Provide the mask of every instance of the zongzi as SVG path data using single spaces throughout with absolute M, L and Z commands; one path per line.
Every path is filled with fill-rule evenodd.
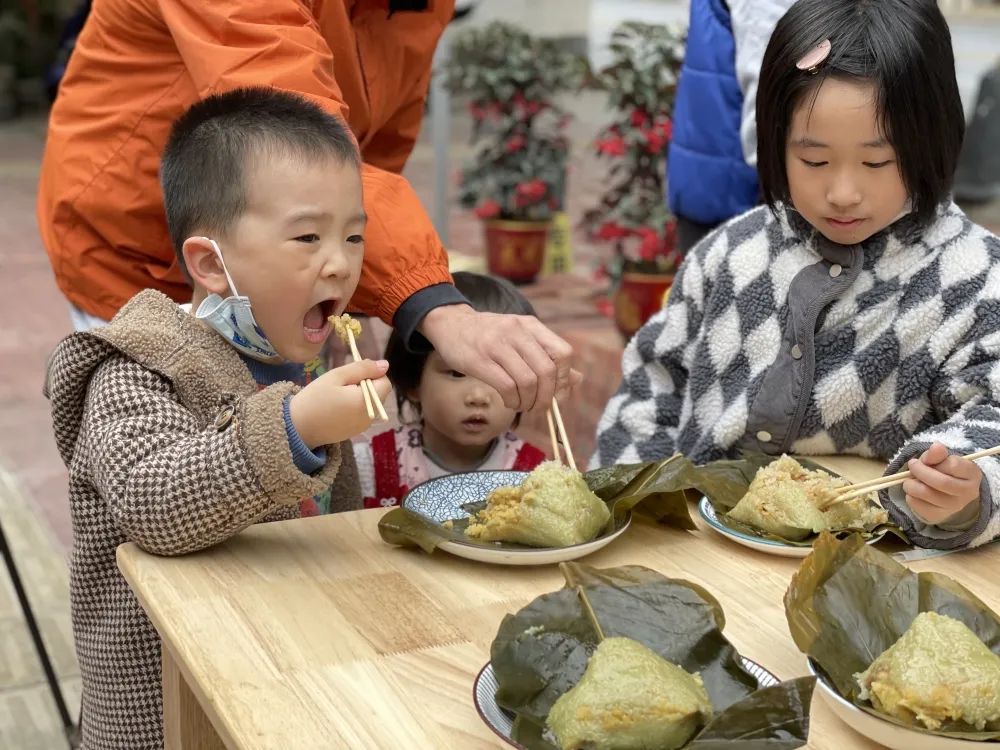
M 488 496 L 486 507 L 472 517 L 465 532 L 467 536 L 485 541 L 507 541 L 538 547 L 564 547 L 588 541 L 594 538 L 607 523 L 610 517 L 609 508 L 589 488 L 580 473 L 557 462 L 547 461 L 535 468 L 519 487 L 499 487 Z
M 820 511 L 820 505 L 827 500 L 834 489 L 849 485 L 848 481 L 841 477 L 835 477 L 824 471 L 807 469 L 793 458 L 784 455 L 758 471 L 750 485 L 746 494 L 727 515 L 731 518 L 758 529 L 792 540 L 800 540 L 824 530 L 837 531 L 847 529 L 870 529 L 888 520 L 887 512 L 873 502 L 873 494 L 839 503 L 824 511 Z
M 933 612 L 923 612 L 917 616 L 899 639 L 874 660 L 865 672 L 855 675 L 863 700 L 870 700 L 875 709 L 914 726 L 918 721 L 930 730 L 939 730 L 945 721 L 960 721 L 981 730 L 990 724 L 992 729 L 1000 720 L 1000 657 L 994 653 L 961 621 Z
M 644 645 L 629 638 L 613 637 L 602 640 L 591 657 L 581 680 L 554 703 L 548 715 L 547 723 L 562 750 L 641 750 L 647 748 L 670 750 L 682 747 L 712 716 L 712 705 L 700 678 L 669 662 Z

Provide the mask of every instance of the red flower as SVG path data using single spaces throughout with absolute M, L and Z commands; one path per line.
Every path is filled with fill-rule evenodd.
M 644 227 L 637 231 L 642 238 L 639 252 L 641 260 L 651 261 L 655 259 L 659 253 L 662 247 L 661 239 L 656 231 L 648 227 Z
M 541 102 L 537 101 L 526 101 L 523 105 L 525 112 L 529 115 L 535 115 L 542 111 L 545 105 Z
M 665 138 L 668 142 L 672 137 L 672 121 L 668 118 L 664 118 L 657 123 L 657 127 L 663 138 Z
M 488 199 L 479 205 L 475 210 L 475 214 L 481 219 L 488 219 L 493 218 L 500 214 L 501 210 L 501 206 L 497 201 Z
M 655 130 L 650 130 L 645 133 L 647 149 L 651 154 L 659 154 L 663 153 L 665 147 L 670 140 Z
M 614 306 L 608 298 L 600 298 L 595 301 L 595 306 L 599 313 L 600 314 L 608 318 L 613 318 L 614 314 Z
M 520 134 L 516 134 L 507 140 L 505 147 L 506 153 L 514 153 L 523 149 L 526 144 L 526 140 L 524 136 Z
M 616 240 L 628 236 L 629 231 L 623 227 L 613 222 L 607 222 L 599 227 L 595 233 L 596 239 L 607 240 Z
M 597 153 L 610 156 L 623 156 L 625 153 L 625 146 L 624 139 L 620 136 L 614 136 L 604 139 L 600 139 L 595 142 Z
M 526 182 L 520 183 L 516 186 L 515 193 L 518 204 L 522 206 L 537 202 L 544 198 L 548 191 L 548 186 L 541 180 L 537 178 Z
M 632 111 L 631 118 L 631 124 L 637 128 L 642 128 L 648 123 L 648 116 L 644 110 L 640 109 L 636 109 Z

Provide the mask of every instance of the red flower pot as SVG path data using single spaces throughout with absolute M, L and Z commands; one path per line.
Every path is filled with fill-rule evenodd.
M 484 223 L 487 250 L 487 262 L 490 273 L 507 279 L 516 283 L 527 283 L 534 280 L 542 268 L 549 226 L 549 221 L 528 221 L 488 220 Z
M 634 272 L 624 272 L 621 277 L 613 295 L 614 319 L 618 329 L 626 339 L 630 339 L 649 318 L 663 307 L 667 293 L 671 286 L 674 278 L 674 274 L 657 274 Z

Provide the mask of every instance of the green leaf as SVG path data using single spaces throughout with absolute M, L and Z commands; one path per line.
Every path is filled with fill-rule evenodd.
M 783 682 L 777 685 L 761 689 L 717 715 L 685 748 L 692 750 L 790 750 L 801 747 L 809 736 L 809 710 L 816 678 L 809 676 Z
M 814 660 L 840 695 L 886 721 L 895 721 L 858 699 L 859 689 L 853 675 L 864 671 L 883 652 L 900 638 L 920 612 L 933 611 L 950 616 L 966 624 L 995 654 L 1000 655 L 1000 618 L 984 603 L 960 584 L 942 574 L 926 572 L 914 573 L 887 555 L 866 544 L 861 536 L 855 534 L 842 541 L 825 532 L 813 545 L 813 550 L 793 577 L 784 597 L 786 617 L 793 640 L 801 651 Z M 962 724 L 945 726 L 944 732 L 932 732 L 920 726 L 907 726 L 914 731 L 975 739 L 1000 739 L 1000 731 L 985 732 L 962 731 Z
M 800 746 L 808 734 L 808 696 L 813 678 L 804 678 L 777 688 L 758 689 L 756 679 L 744 669 L 736 651 L 723 635 L 724 617 L 720 603 L 703 588 L 685 580 L 667 578 L 652 570 L 638 566 L 601 569 L 570 563 L 563 568 L 570 587 L 542 595 L 515 614 L 504 617 L 491 648 L 491 661 L 499 685 L 497 703 L 518 716 L 512 736 L 530 750 L 548 750 L 553 746 L 542 737 L 545 719 L 554 702 L 581 679 L 590 656 L 599 640 L 575 588 L 581 585 L 606 638 L 620 636 L 634 639 L 685 670 L 699 673 L 717 714 L 699 736 L 706 744 L 689 746 L 707 750 L 722 742 L 738 742 L 738 750 L 772 747 L 781 750 L 791 744 L 750 744 L 767 740 L 783 742 L 797 736 Z

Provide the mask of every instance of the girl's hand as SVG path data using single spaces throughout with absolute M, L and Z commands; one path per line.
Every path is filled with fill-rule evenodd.
M 364 379 L 372 380 L 379 398 L 382 402 L 392 389 L 385 375 L 389 364 L 385 361 L 362 360 L 331 370 L 310 383 L 292 397 L 289 403 L 290 417 L 302 441 L 311 449 L 325 445 L 332 445 L 351 438 L 365 431 L 373 422 L 367 415 L 360 383 Z
M 951 455 L 942 443 L 935 443 L 917 459 L 911 459 L 907 466 L 912 476 L 902 484 L 908 506 L 924 522 L 935 525 L 946 521 L 979 499 L 982 476 L 982 471 L 975 463 L 958 456 Z

